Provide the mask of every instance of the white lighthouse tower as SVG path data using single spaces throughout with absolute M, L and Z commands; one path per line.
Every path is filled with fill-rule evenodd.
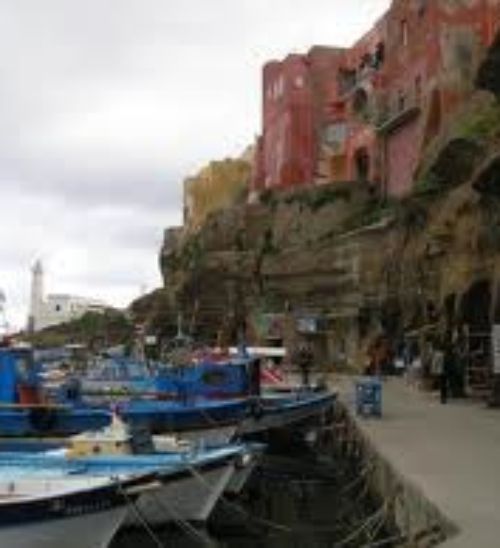
M 37 260 L 31 270 L 32 274 L 30 302 L 28 325 L 28 329 L 32 332 L 42 330 L 49 327 L 72 321 L 81 317 L 88 312 L 97 313 L 104 313 L 108 307 L 104 302 L 96 299 L 63 293 L 51 294 L 46 294 L 44 284 L 44 270 L 41 261 Z
M 31 294 L 30 297 L 30 308 L 28 326 L 30 331 L 35 331 L 40 328 L 44 309 L 44 277 L 43 266 L 40 260 L 37 260 L 32 268 Z

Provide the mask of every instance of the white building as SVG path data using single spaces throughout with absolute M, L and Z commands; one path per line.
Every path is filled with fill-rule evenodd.
M 32 278 L 30 304 L 29 327 L 34 331 L 38 331 L 47 327 L 67 322 L 78 318 L 89 312 L 94 312 L 103 313 L 108 306 L 100 300 L 64 294 L 50 294 L 45 297 L 44 282 L 44 275 L 42 263 L 37 260 L 32 269 Z

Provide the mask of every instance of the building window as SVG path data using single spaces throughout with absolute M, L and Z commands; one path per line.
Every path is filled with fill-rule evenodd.
M 403 46 L 407 46 L 408 44 L 408 23 L 406 19 L 403 19 L 400 24 L 400 28 L 401 42 Z
M 363 74 L 370 69 L 373 68 L 373 61 L 372 56 L 369 52 L 365 52 L 362 56 L 360 61 L 359 68 L 359 74 Z
M 355 115 L 364 121 L 367 121 L 369 117 L 369 98 L 367 92 L 363 88 L 359 88 L 355 93 L 352 100 L 352 110 Z
M 347 127 L 346 123 L 342 122 L 337 122 L 326 126 L 323 131 L 323 137 L 324 141 L 328 146 L 332 154 L 336 156 L 345 154 L 346 143 L 347 135 Z
M 296 88 L 300 89 L 304 87 L 304 77 L 302 76 L 297 76 L 294 81 L 295 85 Z
M 271 93 L 272 99 L 276 100 L 280 98 L 283 95 L 284 91 L 284 81 L 283 76 L 281 76 L 273 83 L 272 87 L 272 91 Z
M 339 90 L 340 94 L 348 93 L 351 89 L 355 87 L 357 83 L 357 71 L 354 69 L 344 68 L 340 68 L 337 77 L 337 83 Z
M 384 62 L 385 58 L 385 46 L 383 42 L 379 42 L 376 47 L 375 50 L 373 57 L 373 67 L 377 70 L 381 67 Z
M 415 100 L 417 104 L 420 103 L 421 98 L 422 94 L 422 81 L 421 76 L 417 76 L 415 79 Z
M 417 5 L 417 12 L 419 17 L 422 18 L 425 16 L 426 9 L 427 5 L 427 0 L 418 0 Z
M 406 108 L 406 95 L 401 89 L 398 93 L 397 102 L 397 108 L 398 112 L 403 112 Z
M 336 146 L 341 146 L 344 142 L 346 138 L 347 132 L 347 125 L 343 122 L 339 122 L 327 126 L 324 131 L 324 137 L 326 142 L 331 145 Z

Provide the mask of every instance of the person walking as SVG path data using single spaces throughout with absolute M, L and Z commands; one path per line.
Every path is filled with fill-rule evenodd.
M 309 345 L 302 343 L 297 349 L 295 353 L 295 360 L 301 371 L 302 383 L 303 387 L 310 387 L 310 371 L 312 367 L 313 363 L 314 357 L 312 350 Z
M 462 398 L 466 396 L 465 383 L 465 376 L 466 366 L 465 366 L 468 350 L 468 343 L 464 328 L 462 327 L 455 331 L 453 339 L 453 346 L 454 362 L 453 366 L 452 377 L 450 380 L 450 390 L 453 397 Z
M 440 396 L 441 403 L 446 403 L 447 396 L 447 392 L 446 387 L 444 376 L 444 355 L 443 346 L 442 342 L 438 340 L 435 344 L 432 353 L 431 372 L 433 379 L 437 380 L 437 388 L 439 388 Z
M 453 377 L 456 356 L 455 355 L 453 342 L 451 336 L 447 336 L 444 345 L 442 371 L 440 378 L 440 400 L 442 404 L 446 404 L 448 399 L 449 392 L 451 381 Z

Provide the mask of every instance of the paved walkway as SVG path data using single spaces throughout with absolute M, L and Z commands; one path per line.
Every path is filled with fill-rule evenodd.
M 421 489 L 460 530 L 460 534 L 445 543 L 446 548 L 500 548 L 500 410 L 492 410 L 477 402 L 452 401 L 445 405 L 439 404 L 437 395 L 421 392 L 409 387 L 400 379 L 387 379 L 383 385 L 383 419 L 358 419 L 358 424 L 396 469 Z M 343 379 L 338 383 L 342 399 L 353 409 L 354 392 L 352 380 Z

